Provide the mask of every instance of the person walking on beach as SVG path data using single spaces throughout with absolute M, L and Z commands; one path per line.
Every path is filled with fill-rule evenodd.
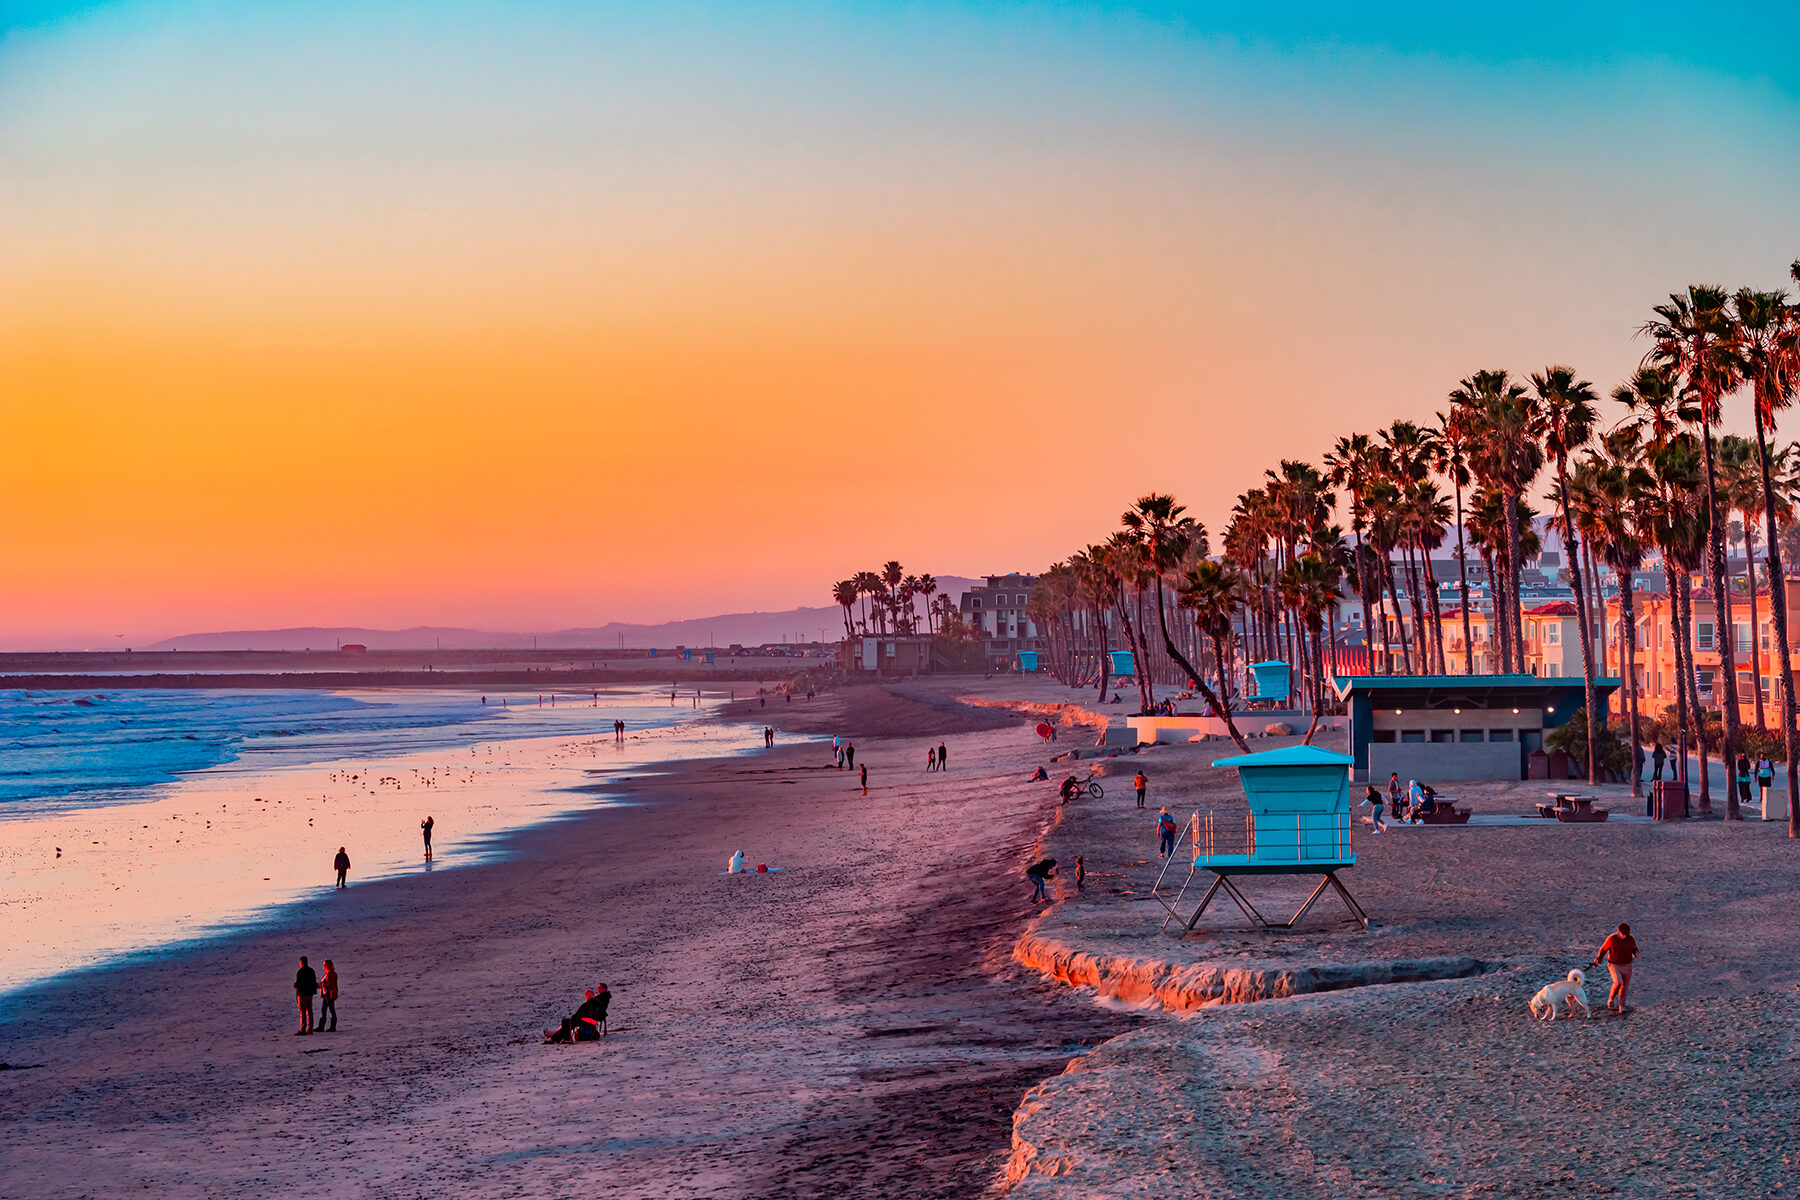
M 1769 792 L 1774 780 L 1773 766 L 1768 756 L 1765 752 L 1760 756 L 1756 766 L 1756 775 L 1759 786 L 1762 809 L 1764 819 L 1768 819 Z
M 833 740 L 833 752 L 838 757 L 841 767 L 842 751 L 842 745 L 840 735 L 834 735 Z
M 1025 871 L 1033 885 L 1032 902 L 1047 902 L 1053 898 L 1046 893 L 1046 881 L 1055 874 L 1056 860 L 1052 858 L 1047 858 L 1031 864 Z
M 313 1030 L 313 998 L 318 990 L 317 973 L 309 966 L 307 956 L 300 956 L 300 965 L 296 975 L 294 984 L 301 1021 L 301 1027 L 296 1032 L 296 1036 L 311 1034 Z
M 853 743 L 847 743 L 845 747 L 845 759 L 847 766 L 851 769 L 855 770 L 855 748 Z
M 337 877 L 336 888 L 341 889 L 346 887 L 346 877 L 351 865 L 345 847 L 341 846 L 335 856 L 333 864 Z
M 1366 786 L 1365 791 L 1365 798 L 1359 806 L 1366 805 L 1373 807 L 1371 819 L 1375 832 L 1380 833 L 1386 832 L 1386 826 L 1383 817 L 1385 799 L 1380 791 L 1372 786 Z
M 865 797 L 868 793 L 868 768 L 866 763 L 860 769 L 860 780 L 861 792 Z
M 836 752 L 837 764 L 837 769 L 841 771 L 845 768 L 845 753 L 843 748 L 839 747 Z
M 936 750 L 932 747 L 928 747 L 927 756 L 927 763 L 926 772 L 930 773 L 936 770 Z
M 428 815 L 421 823 L 425 861 L 429 862 L 433 859 L 432 844 L 432 833 L 435 819 Z
M 1136 794 L 1136 808 L 1141 809 L 1146 807 L 1147 778 L 1141 769 L 1134 774 L 1133 783 Z
M 944 743 L 940 742 L 938 749 L 937 762 L 938 760 L 938 770 L 942 771 L 946 769 L 947 759 L 947 747 Z
M 1078 854 L 1076 857 L 1075 876 L 1078 893 L 1083 890 L 1086 872 L 1085 867 L 1084 856 Z
M 336 1003 L 339 992 L 339 978 L 331 959 L 326 959 L 323 964 L 324 972 L 319 984 L 320 1005 L 316 1031 L 322 1032 L 335 1031 L 337 1018 Z
M 1746 755 L 1740 751 L 1736 763 L 1736 776 L 1740 805 L 1746 805 L 1750 804 L 1750 788 L 1751 770 L 1749 761 Z
M 1177 832 L 1177 825 L 1165 806 L 1160 812 L 1158 821 L 1159 843 L 1159 853 L 1161 857 L 1168 858 L 1173 854 Z
M 1660 781 L 1667 757 L 1667 752 L 1664 745 L 1659 741 L 1654 744 L 1652 756 L 1653 775 L 1652 781 Z
M 1389 811 L 1393 812 L 1398 818 L 1402 811 L 1401 799 L 1404 790 L 1398 779 L 1397 773 L 1391 773 L 1387 787 Z
M 1627 923 L 1620 923 L 1615 932 L 1604 940 L 1591 965 L 1598 966 L 1602 958 L 1606 959 L 1612 982 L 1607 1001 L 1608 1010 L 1613 1010 L 1617 1001 L 1616 1011 L 1623 1016 L 1627 1011 L 1626 1001 L 1632 973 L 1632 964 L 1640 951 Z

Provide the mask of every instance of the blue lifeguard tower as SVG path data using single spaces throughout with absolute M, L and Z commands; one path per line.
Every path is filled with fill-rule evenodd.
M 1111 674 L 1122 677 L 1135 676 L 1135 661 L 1133 652 L 1126 650 L 1113 650 L 1109 652 Z
M 1251 664 L 1248 668 L 1255 687 L 1255 693 L 1244 697 L 1245 704 L 1279 702 L 1286 705 L 1291 693 L 1289 664 L 1278 659 Z
M 1185 932 L 1192 929 L 1220 890 L 1235 902 L 1254 928 L 1264 932 L 1294 928 L 1328 887 L 1336 890 L 1357 922 L 1366 930 L 1370 920 L 1336 874 L 1355 864 L 1349 803 L 1350 756 L 1308 746 L 1296 746 L 1216 760 L 1214 766 L 1237 767 L 1249 810 L 1197 810 L 1190 819 L 1189 830 L 1193 848 L 1187 877 L 1172 901 L 1161 898 L 1162 874 L 1152 892 L 1169 913 L 1162 926 L 1181 920 Z M 1273 922 L 1262 916 L 1234 880 L 1255 875 L 1317 875 L 1324 876 L 1299 910 L 1287 922 Z M 1195 911 L 1184 919 L 1178 909 L 1197 873 L 1212 873 L 1213 881 Z M 1162 871 L 1165 876 L 1177 857 L 1171 854 Z
M 1037 672 L 1039 655 L 1037 651 L 1021 651 L 1017 653 L 1016 663 L 1017 669 L 1023 672 Z

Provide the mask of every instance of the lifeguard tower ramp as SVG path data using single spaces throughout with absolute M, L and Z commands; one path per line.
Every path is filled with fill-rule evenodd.
M 1151 892 L 1167 912 L 1162 928 L 1179 921 L 1184 931 L 1192 930 L 1215 896 L 1222 892 L 1238 906 L 1252 927 L 1264 932 L 1294 928 L 1328 887 L 1335 890 L 1360 926 L 1367 929 L 1369 918 L 1337 875 L 1355 863 L 1349 802 L 1350 756 L 1305 745 L 1217 760 L 1213 765 L 1237 767 L 1249 810 L 1196 810 L 1189 819 L 1188 833 L 1192 848 L 1185 880 L 1172 898 L 1166 895 L 1165 880 L 1178 857 L 1171 854 Z M 1259 912 L 1238 881 L 1246 876 L 1319 875 L 1322 879 L 1296 913 L 1285 922 L 1271 921 Z M 1213 880 L 1196 908 L 1184 917 L 1180 908 L 1196 876 L 1211 873 Z

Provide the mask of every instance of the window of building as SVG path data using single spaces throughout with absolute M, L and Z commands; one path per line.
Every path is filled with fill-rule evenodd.
M 1697 668 L 1697 688 L 1703 693 L 1711 693 L 1714 686 L 1714 671 L 1706 668 Z
M 1560 645 L 1560 624 L 1550 624 L 1545 627 L 1544 636 L 1545 645 L 1553 646 Z
M 896 654 L 896 644 L 892 641 L 885 643 L 885 653 L 886 657 L 893 658 Z
M 1459 732 L 1459 741 L 1463 743 L 1480 743 L 1485 741 L 1485 731 L 1478 729 L 1464 729 Z
M 1514 731 L 1510 729 L 1495 729 L 1489 731 L 1489 742 L 1512 742 L 1514 739 Z
M 1395 742 L 1395 731 L 1387 729 L 1373 731 L 1372 739 L 1374 743 L 1390 744 Z
M 1553 678 L 1560 677 L 1560 664 L 1554 662 L 1545 663 L 1545 676 Z
M 1424 730 L 1402 730 L 1400 740 L 1404 743 L 1424 743 L 1426 739 L 1426 734 Z
M 1710 651 L 1715 650 L 1715 627 L 1713 622 L 1707 621 L 1698 621 L 1696 625 L 1696 645 L 1699 650 Z M 1701 671 L 1702 676 L 1710 673 Z
M 982 597 L 971 597 L 971 606 L 973 610 L 980 610 L 982 607 Z
M 1751 631 L 1748 622 L 1734 622 L 1734 631 L 1736 651 L 1740 653 L 1748 653 L 1751 648 Z
M 1455 739 L 1455 731 L 1447 729 L 1437 729 L 1430 732 L 1430 741 L 1433 743 L 1452 743 Z
M 1770 624 L 1767 622 L 1762 622 L 1760 628 L 1760 648 L 1763 653 L 1769 652 L 1771 648 L 1770 629 Z

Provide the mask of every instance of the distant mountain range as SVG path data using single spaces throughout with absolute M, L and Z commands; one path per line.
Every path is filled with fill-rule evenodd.
M 350 627 L 312 627 L 196 633 L 174 637 L 137 649 L 153 651 L 271 651 L 328 650 L 347 643 L 366 645 L 370 650 L 489 649 L 599 649 L 779 643 L 835 641 L 843 635 L 842 609 L 834 605 L 769 612 L 736 613 L 653 624 L 613 622 L 604 625 L 534 633 L 495 632 L 457 627 L 420 626 L 399 631 Z M 958 598 L 970 587 L 982 581 L 961 577 L 939 577 L 939 591 Z

